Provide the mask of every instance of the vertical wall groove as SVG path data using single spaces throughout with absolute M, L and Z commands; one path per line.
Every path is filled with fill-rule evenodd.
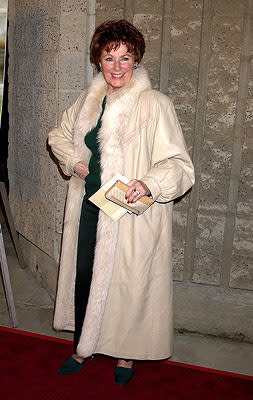
M 231 264 L 233 247 L 234 232 L 237 208 L 238 194 L 240 179 L 241 164 L 242 160 L 243 144 L 245 139 L 244 134 L 245 114 L 246 110 L 248 89 L 250 70 L 250 52 L 253 41 L 253 0 L 248 0 L 245 7 L 243 37 L 243 41 L 241 53 L 240 66 L 239 85 L 237 103 L 237 110 L 234 128 L 234 134 L 232 156 L 232 162 L 229 186 L 225 227 L 223 249 L 222 271 L 221 282 L 222 286 L 228 286 L 230 277 Z
M 124 0 L 124 19 L 128 20 L 129 22 L 133 23 L 134 15 L 134 0 Z
M 203 0 L 202 26 L 201 35 L 201 43 L 199 63 L 198 84 L 196 110 L 194 132 L 194 140 L 192 160 L 195 168 L 196 182 L 191 192 L 189 203 L 186 234 L 185 260 L 184 271 L 184 280 L 190 280 L 192 276 L 194 259 L 196 236 L 197 213 L 199 202 L 200 181 L 201 175 L 201 165 L 204 131 L 206 111 L 208 80 L 209 63 L 210 55 L 210 47 L 212 34 L 213 6 L 213 0 Z
M 166 94 L 168 90 L 169 70 L 169 65 L 170 43 L 170 32 L 171 20 L 172 4 L 172 0 L 163 0 L 163 7 L 162 30 L 162 40 L 161 45 L 160 68 L 160 91 Z
M 86 88 L 89 85 L 93 78 L 93 67 L 91 66 L 90 59 L 90 55 L 89 48 L 91 39 L 95 28 L 96 12 L 96 0 L 87 0 L 87 4 L 86 23 L 86 43 L 85 64 L 85 79 L 84 83 Z

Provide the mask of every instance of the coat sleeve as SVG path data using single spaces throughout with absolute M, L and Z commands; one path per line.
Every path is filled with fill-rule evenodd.
M 141 180 L 147 185 L 151 192 L 153 199 L 159 202 L 168 202 L 184 194 L 194 183 L 194 170 L 192 162 L 188 153 L 180 125 L 178 121 L 174 107 L 172 103 L 168 97 L 158 92 L 156 93 L 153 92 L 152 106 L 153 119 L 150 125 L 149 137 L 151 152 L 151 168 Z
M 75 156 L 75 150 L 73 138 L 74 132 L 74 127 L 75 121 L 85 97 L 86 93 L 84 91 L 79 97 L 75 103 L 68 109 L 64 111 L 61 122 L 59 126 L 52 129 L 49 134 L 48 139 L 48 143 L 50 146 L 54 155 L 55 155 L 59 162 L 61 168 L 64 174 L 68 176 L 75 175 L 74 168 L 75 164 L 82 160 Z

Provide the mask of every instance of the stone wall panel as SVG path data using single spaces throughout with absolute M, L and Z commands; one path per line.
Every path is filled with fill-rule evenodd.
M 174 104 L 178 117 L 181 126 L 186 140 L 188 148 L 192 146 L 196 106 L 196 97 L 197 75 L 197 68 L 185 62 L 182 57 L 173 55 L 171 58 L 170 73 L 169 83 L 168 88 L 168 95 L 172 100 Z
M 83 14 L 79 13 L 75 14 L 70 18 L 68 13 L 66 13 L 60 16 L 60 30 L 59 47 L 61 51 L 75 51 L 84 52 L 86 45 L 86 20 Z
M 252 212 L 253 196 L 253 178 L 251 166 L 253 158 L 253 145 L 250 150 L 250 146 L 246 145 L 245 144 L 244 148 L 242 160 L 242 167 L 240 177 L 240 183 L 238 192 L 238 196 L 237 213 L 242 216 L 246 217 Z
M 253 148 L 251 149 L 245 143 L 242 160 L 242 165 L 240 177 L 240 182 L 238 194 L 238 203 L 234 234 L 232 259 L 230 277 L 230 287 L 244 289 L 253 290 L 253 267 L 252 244 L 253 221 L 252 217 L 253 193 L 253 178 L 251 166 L 252 166 L 253 154 Z M 250 124 L 250 120 L 246 121 Z
M 16 208 L 14 211 L 16 225 L 16 229 L 26 238 L 49 255 L 54 255 L 54 239 L 55 223 L 54 208 L 52 207 L 54 204 L 54 191 L 47 193 L 37 185 L 28 179 L 24 180 L 17 176 L 15 183 L 14 192 L 14 198 L 17 197 Z M 18 194 L 16 197 L 16 190 Z
M 72 89 L 76 90 L 79 89 L 84 89 L 84 77 L 85 71 L 84 58 L 84 54 L 81 52 L 69 53 L 71 52 L 61 52 L 59 55 L 59 89 L 69 90 Z M 78 69 L 77 67 L 78 64 Z
M 207 285 L 220 285 L 221 269 L 221 262 L 222 246 L 217 246 L 213 245 L 208 247 L 203 246 L 200 248 L 196 248 L 195 252 L 194 265 L 194 270 L 192 280 L 195 283 Z
M 227 197 L 231 166 L 231 156 L 232 150 L 231 145 L 228 141 L 222 140 L 209 140 L 205 142 L 203 148 L 202 163 L 201 184 L 199 200 L 199 210 L 210 210 L 212 213 L 216 211 L 225 213 Z
M 183 280 L 184 252 L 186 223 L 187 217 L 187 212 L 180 211 L 180 207 L 174 205 L 173 220 L 173 226 L 172 255 L 173 277 L 174 280 L 181 281 Z
M 229 286 L 232 288 L 240 289 L 253 290 L 253 258 L 251 254 L 244 252 L 233 251 L 232 262 L 232 266 L 230 274 L 230 281 Z M 251 232 L 252 235 L 252 229 Z
M 123 19 L 124 7 L 124 2 L 120 0 L 105 0 L 101 1 L 97 0 L 96 3 L 96 26 L 100 25 L 101 24 L 106 21 L 111 20 Z
M 219 284 L 223 254 L 223 239 L 225 228 L 226 205 L 228 188 L 228 184 L 230 176 L 231 160 L 231 144 L 224 141 L 209 141 L 203 146 L 202 165 L 202 170 L 200 180 L 201 183 L 199 195 L 199 209 L 197 217 L 196 244 L 196 250 L 194 260 L 193 282 L 201 283 Z
M 178 0 L 173 2 L 173 11 L 174 15 L 178 16 L 183 16 L 186 18 L 191 18 L 189 19 L 195 18 L 200 19 L 202 14 L 203 1 L 201 0 Z
M 71 18 L 74 13 L 80 14 L 80 13 L 84 14 L 86 13 L 87 5 L 87 1 L 85 0 L 58 0 L 59 4 L 60 12 L 62 14 L 66 13 L 67 15 L 68 13 Z
M 242 15 L 246 5 L 247 7 L 247 0 L 242 0 L 234 2 L 235 1 L 227 1 L 229 2 L 222 0 L 214 0 L 215 6 L 215 15 L 219 16 L 223 16 L 238 17 L 238 15 Z
M 155 14 L 135 14 L 133 22 L 138 29 L 143 33 L 145 39 L 146 45 L 146 51 L 142 63 L 148 70 L 152 85 L 153 89 L 158 89 L 159 87 L 160 64 L 161 44 L 162 17 L 162 9 L 160 3 L 160 8 L 157 9 Z
M 170 67 L 168 94 L 173 99 L 180 123 L 183 129 L 188 149 L 191 149 L 194 132 L 194 125 L 195 119 L 199 61 L 200 45 L 200 39 L 202 20 L 202 1 L 196 1 L 196 2 L 184 0 L 173 3 L 173 7 L 172 11 L 170 35 Z
M 149 14 L 153 15 L 157 14 L 158 10 L 162 10 L 163 4 L 163 0 L 147 0 L 144 2 L 140 0 L 135 0 L 134 3 L 134 14 Z
M 23 54 L 19 58 L 19 62 L 15 64 L 15 87 L 18 83 L 22 86 L 25 81 L 26 85 L 24 86 L 30 86 L 40 88 L 55 89 L 56 91 L 57 85 L 57 60 L 54 53 L 48 52 L 44 52 L 40 53 L 33 53 L 29 55 L 29 64 L 27 61 L 27 54 Z
M 48 148 L 47 141 L 48 133 L 51 129 L 51 128 L 57 124 L 57 119 L 58 99 L 55 90 L 35 89 L 33 91 L 33 103 L 31 104 L 32 116 L 32 134 L 34 137 L 34 151 L 36 154 L 40 154 L 48 158 Z
M 22 16 L 27 16 L 32 17 L 36 15 L 39 15 L 42 19 L 47 17 L 50 16 L 50 17 L 58 15 L 60 0 L 22 0 L 22 2 L 18 0 L 16 0 L 15 3 L 15 12 L 17 17 Z
M 68 184 L 69 179 L 64 179 L 60 180 L 57 186 L 56 200 L 55 219 L 55 229 L 57 234 L 62 234 L 63 230 L 63 224 L 64 220 L 62 211 L 65 207 L 66 199 Z
M 244 140 L 243 147 L 242 160 L 242 164 L 240 176 L 240 180 L 238 194 L 238 198 L 237 211 L 240 215 L 245 216 L 249 215 L 252 211 L 253 197 L 253 175 L 252 171 L 253 149 L 253 134 L 252 136 L 253 128 L 253 60 L 251 60 L 250 69 L 251 73 L 249 82 L 247 103 L 245 119 Z
M 234 123 L 235 122 L 237 97 L 239 77 L 239 62 L 235 62 L 232 66 L 216 60 L 211 60 L 210 66 L 208 92 L 208 98 L 206 108 L 206 137 L 212 137 L 215 135 L 220 137 L 223 136 L 232 142 Z
M 170 32 L 171 38 L 171 43 L 170 47 L 172 53 L 183 56 L 187 63 L 198 66 L 198 61 L 200 46 L 200 42 L 201 18 L 197 19 L 187 18 L 184 16 L 180 17 L 174 17 L 172 20 L 172 24 Z
M 217 57 L 221 61 L 228 62 L 228 60 L 235 62 L 239 60 L 242 42 L 242 38 L 243 18 L 244 14 L 237 9 L 237 13 L 236 17 L 226 16 L 215 16 L 213 20 L 212 39 L 212 54 L 213 58 Z
M 60 124 L 63 112 L 68 109 L 71 105 L 73 105 L 79 96 L 82 91 L 82 90 L 61 90 L 59 91 L 58 104 L 58 120 Z
M 211 216 L 206 209 L 206 211 L 203 210 L 198 216 L 197 227 L 198 230 L 196 236 L 196 248 L 194 264 L 193 282 L 198 283 L 219 284 L 220 280 L 222 257 L 222 249 L 225 221 L 225 217 L 221 215 L 215 215 L 216 213 L 212 211 Z
M 58 17 L 49 17 L 42 20 L 40 15 L 38 16 L 26 16 L 22 18 L 20 16 L 18 19 L 15 28 L 15 43 L 16 51 L 23 53 L 29 53 L 38 52 L 38 47 L 40 50 L 57 51 L 59 44 L 59 34 Z
M 199 210 L 197 216 L 196 247 L 194 263 L 193 281 L 197 283 L 207 283 L 216 285 L 220 284 L 220 279 L 223 260 L 223 243 L 225 231 L 226 215 L 231 169 L 235 120 L 236 119 L 240 64 L 243 22 L 243 15 L 239 14 L 236 18 L 230 15 L 216 15 L 216 8 L 214 7 L 215 14 L 212 23 L 212 33 L 208 80 L 207 85 L 207 96 L 205 130 L 203 140 L 199 197 Z
M 57 171 L 55 167 L 55 164 L 50 160 L 48 160 L 48 156 L 41 155 L 37 154 L 35 157 L 35 174 L 34 181 L 35 185 L 37 183 L 39 188 L 44 192 L 43 200 L 48 198 L 50 201 L 51 197 L 51 193 L 55 191 L 55 180 L 57 175 Z

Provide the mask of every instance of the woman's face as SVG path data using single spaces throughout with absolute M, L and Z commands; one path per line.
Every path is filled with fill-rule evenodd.
M 137 65 L 134 60 L 134 56 L 128 52 L 127 46 L 121 43 L 117 50 L 112 49 L 109 53 L 103 49 L 101 54 L 100 65 L 103 75 L 108 85 L 108 94 L 112 93 L 117 89 L 122 87 L 131 80 L 134 66 Z

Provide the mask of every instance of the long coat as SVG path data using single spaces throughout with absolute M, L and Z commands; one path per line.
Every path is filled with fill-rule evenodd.
M 139 216 L 126 214 L 116 223 L 101 211 L 99 215 L 92 280 L 87 308 L 77 352 L 80 356 L 87 357 L 95 352 L 128 359 L 162 359 L 171 356 L 173 331 L 172 310 L 172 279 L 171 252 L 173 199 L 183 195 L 194 183 L 193 165 L 187 151 L 180 126 L 172 103 L 166 95 L 151 89 L 150 81 L 144 68 L 139 66 L 134 72 L 131 81 L 107 97 L 106 106 L 102 119 L 102 126 L 99 132 L 99 146 L 101 154 L 101 183 L 103 184 L 118 172 L 132 179 L 140 179 L 148 186 L 155 202 L 145 213 Z M 92 82 L 89 88 L 82 93 L 74 105 L 64 113 L 61 124 L 49 133 L 49 143 L 65 174 L 71 175 L 67 197 L 54 325 L 57 330 L 74 330 L 74 291 L 78 230 L 82 200 L 84 193 L 84 183 L 74 172 L 74 165 L 80 161 L 89 162 L 90 152 L 84 143 L 84 135 L 96 125 L 107 88 L 103 75 L 99 73 Z

